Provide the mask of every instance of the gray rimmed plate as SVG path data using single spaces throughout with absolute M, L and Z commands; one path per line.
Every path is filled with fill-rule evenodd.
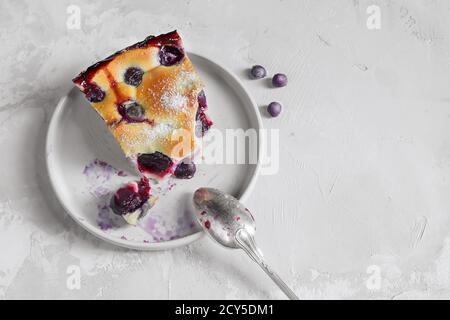
M 55 192 L 61 203 L 71 217 L 89 232 L 113 244 L 129 248 L 143 250 L 162 250 L 186 245 L 201 237 L 202 231 L 196 224 L 191 200 L 193 192 L 199 187 L 215 187 L 231 194 L 244 201 L 250 193 L 258 175 L 260 165 L 262 121 L 257 106 L 238 78 L 218 63 L 198 54 L 188 53 L 204 83 L 209 107 L 208 114 L 214 122 L 214 128 L 221 130 L 225 141 L 225 129 L 245 129 L 254 128 L 258 136 L 257 149 L 251 148 L 247 152 L 256 152 L 257 164 L 198 164 L 195 177 L 189 180 L 170 179 L 160 184 L 152 184 L 152 193 L 159 195 L 155 205 L 137 226 L 126 225 L 122 218 L 112 214 L 108 208 L 109 200 L 112 192 L 125 182 L 138 179 L 137 174 L 123 155 L 119 147 L 99 116 L 89 105 L 80 91 L 75 87 L 58 103 L 51 120 L 47 135 L 46 148 L 48 173 Z

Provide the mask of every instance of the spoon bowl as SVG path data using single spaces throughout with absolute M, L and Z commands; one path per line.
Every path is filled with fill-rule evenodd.
M 254 235 L 256 230 L 254 219 L 249 210 L 236 199 L 230 195 L 224 193 L 219 190 L 211 188 L 199 188 L 194 194 L 194 206 L 198 213 L 196 218 L 199 223 L 211 236 L 215 240 L 224 246 L 231 248 L 241 248 L 236 241 L 235 235 L 239 229 L 245 229 L 249 234 Z

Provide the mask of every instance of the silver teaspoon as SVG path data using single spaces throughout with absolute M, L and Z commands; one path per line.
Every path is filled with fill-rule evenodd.
M 216 189 L 210 188 L 199 188 L 194 194 L 193 198 L 194 206 L 198 212 L 197 219 L 205 231 L 215 240 L 222 245 L 231 248 L 241 248 L 252 258 L 290 299 L 295 300 L 299 299 L 296 295 L 267 264 L 264 260 L 262 253 L 257 247 L 254 239 L 255 231 L 255 222 L 251 212 L 235 198 Z

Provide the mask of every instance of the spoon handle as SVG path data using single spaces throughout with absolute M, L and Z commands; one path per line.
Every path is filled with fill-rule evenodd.
M 294 300 L 300 300 L 296 295 L 287 285 L 267 264 L 264 260 L 261 251 L 257 247 L 253 236 L 244 229 L 239 229 L 236 233 L 235 237 L 237 245 L 247 253 L 265 272 L 285 294 L 289 299 Z

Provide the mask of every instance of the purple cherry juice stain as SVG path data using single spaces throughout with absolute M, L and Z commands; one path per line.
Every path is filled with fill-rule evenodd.
M 152 194 L 154 194 L 160 196 L 165 196 L 176 186 L 176 182 L 174 181 L 173 177 L 168 177 L 168 178 L 162 181 L 155 185 L 152 185 Z
M 95 159 L 84 167 L 83 174 L 85 175 L 88 185 L 89 192 L 97 198 L 103 197 L 107 195 L 112 191 L 108 185 L 108 183 L 113 177 L 117 176 L 121 177 L 125 177 L 128 175 L 123 171 L 117 169 L 106 162 L 98 159 Z
M 84 173 L 87 177 L 91 177 L 94 176 L 97 178 L 102 178 L 106 180 L 109 180 L 112 176 L 116 175 L 124 177 L 128 175 L 124 172 L 124 171 L 116 169 L 116 168 L 104 161 L 99 159 L 94 159 L 93 161 L 86 165 L 83 171 L 83 175 Z
M 198 228 L 197 223 L 196 225 L 192 219 L 190 211 L 182 212 L 179 217 L 177 217 L 176 221 L 172 221 L 164 220 L 168 213 L 163 211 L 153 211 L 139 222 L 139 226 L 147 233 L 148 233 L 153 241 L 151 242 L 157 242 L 168 241 L 180 238 L 192 233 L 192 230 L 197 227 Z
M 111 229 L 115 229 L 121 226 L 122 222 L 120 217 L 116 215 L 113 214 L 110 209 L 108 204 L 104 203 L 97 205 L 98 210 L 97 223 L 97 224 L 101 230 L 105 231 Z
M 109 205 L 112 194 L 116 191 L 121 182 L 124 183 L 129 182 L 128 174 L 125 172 L 116 168 L 104 161 L 99 159 L 95 159 L 85 166 L 83 173 L 86 179 L 87 191 L 97 199 L 97 224 L 100 229 L 104 231 L 122 229 L 126 224 L 122 217 L 114 214 L 110 208 Z M 138 226 L 149 235 L 142 241 L 145 243 L 169 241 L 183 237 L 192 233 L 196 229 L 200 230 L 199 226 L 193 220 L 191 214 L 188 210 L 180 213 L 176 220 L 167 220 L 168 213 L 155 211 L 154 207 L 146 216 L 139 221 Z M 158 197 L 166 196 L 176 185 L 176 181 L 172 177 L 168 177 L 168 179 L 152 186 L 152 195 Z
M 147 233 L 150 234 L 155 242 L 159 242 L 163 235 L 159 230 L 159 220 L 157 217 L 149 216 L 145 221 L 140 224 Z

